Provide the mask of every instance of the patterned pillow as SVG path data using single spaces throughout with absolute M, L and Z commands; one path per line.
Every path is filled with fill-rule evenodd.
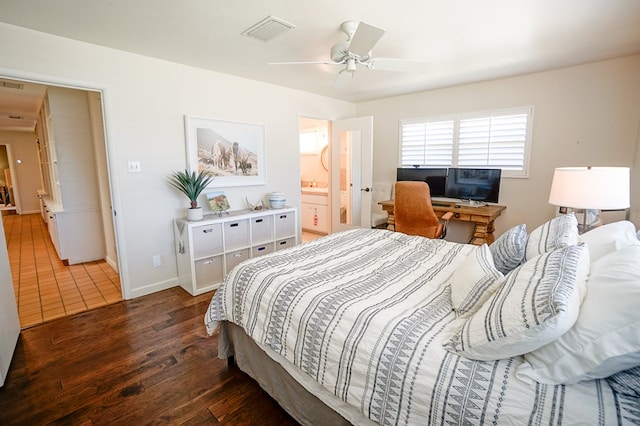
M 635 397 L 640 397 L 640 366 L 639 366 L 614 374 L 606 379 L 613 389 L 620 394 Z
M 485 244 L 476 249 L 468 255 L 451 276 L 451 295 L 453 307 L 457 314 L 460 316 L 473 313 L 479 309 L 482 305 L 496 290 L 501 285 L 504 275 L 494 267 L 493 257 L 488 246 Z
M 489 247 L 491 251 L 496 268 L 504 274 L 507 274 L 516 267 L 521 264 L 524 258 L 528 237 L 525 223 L 511 228 L 495 240 Z
M 556 217 L 541 225 L 532 232 L 529 237 L 527 242 L 525 256 L 525 261 L 529 260 L 541 254 L 557 249 L 577 244 L 579 239 L 577 224 L 577 220 L 574 214 L 563 214 Z
M 580 308 L 579 316 L 574 326 L 565 334 L 552 343 L 526 354 L 524 363 L 517 368 L 516 375 L 522 379 L 530 378 L 541 383 L 552 384 L 572 384 L 585 380 L 607 377 L 617 372 L 640 365 L 640 245 L 633 245 L 616 251 L 597 260 L 591 264 L 587 285 L 587 294 Z
M 570 329 L 577 319 L 589 267 L 588 249 L 583 245 L 575 245 L 543 254 L 516 268 L 505 277 L 504 283 L 482 306 L 478 311 L 468 318 L 445 345 L 446 349 L 471 359 L 484 360 L 496 360 L 523 354 L 536 349 L 554 340 Z

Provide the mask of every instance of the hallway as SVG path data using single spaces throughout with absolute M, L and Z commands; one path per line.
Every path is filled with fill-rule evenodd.
M 122 297 L 119 276 L 104 260 L 67 266 L 59 259 L 49 236 L 47 227 L 39 214 L 16 215 L 3 212 L 2 219 L 6 236 L 9 259 L 15 294 L 17 302 L 21 328 L 24 329 L 47 321 L 120 301 Z

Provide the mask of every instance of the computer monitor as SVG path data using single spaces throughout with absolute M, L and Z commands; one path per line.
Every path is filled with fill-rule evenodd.
M 417 168 L 397 168 L 397 181 L 424 181 L 429 185 L 431 197 L 445 197 L 445 188 L 447 176 L 447 168 Z
M 445 196 L 458 199 L 497 203 L 499 196 L 501 169 L 458 168 L 449 168 L 445 189 Z

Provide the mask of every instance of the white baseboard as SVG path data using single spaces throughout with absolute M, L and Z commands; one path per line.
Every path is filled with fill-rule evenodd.
M 179 286 L 179 282 L 177 277 L 172 279 L 168 280 L 147 285 L 142 287 L 131 289 L 131 299 L 132 299 L 150 294 L 164 290 L 174 287 Z
M 115 271 L 119 273 L 119 270 L 117 261 L 114 261 L 111 257 L 107 256 L 105 259 L 105 260 L 109 266 L 111 266 Z

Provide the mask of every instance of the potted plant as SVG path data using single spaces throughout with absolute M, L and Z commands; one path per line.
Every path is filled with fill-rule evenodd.
M 201 220 L 203 216 L 202 208 L 198 206 L 198 198 L 201 193 L 209 184 L 214 178 L 209 172 L 201 171 L 197 172 L 186 169 L 183 171 L 177 171 L 172 174 L 169 180 L 170 184 L 185 194 L 190 201 L 190 207 L 187 211 L 187 216 L 189 221 Z

